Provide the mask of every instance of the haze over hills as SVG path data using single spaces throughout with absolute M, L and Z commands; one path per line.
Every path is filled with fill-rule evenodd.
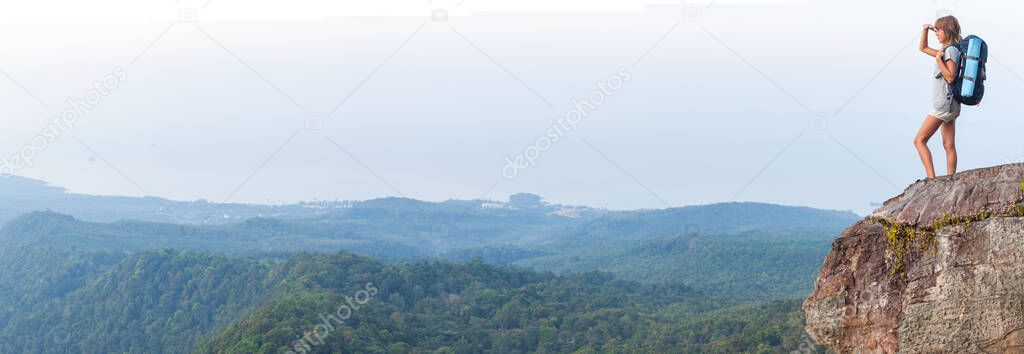
M 0 184 L 0 207 L 7 215 L 42 208 L 48 212 L 32 212 L 12 221 L 0 234 L 0 239 L 31 239 L 40 244 L 67 244 L 82 250 L 132 252 L 169 248 L 248 256 L 285 255 L 296 252 L 351 252 L 391 262 L 437 259 L 464 261 L 479 257 L 485 262 L 561 272 L 600 270 L 642 282 L 682 281 L 704 290 L 725 291 L 746 298 L 800 297 L 810 290 L 810 277 L 828 248 L 832 236 L 860 218 L 853 213 L 756 203 L 727 203 L 653 210 L 613 211 L 576 206 L 551 205 L 530 194 L 516 194 L 507 202 L 483 200 L 433 203 L 401 198 L 385 198 L 359 202 L 306 203 L 278 206 L 172 201 L 153 197 L 141 198 L 78 195 L 33 180 L 13 179 Z
M 0 220 L 0 224 L 29 212 L 47 210 L 72 215 L 83 220 L 105 222 L 128 220 L 204 224 L 209 223 L 216 224 L 242 220 L 255 217 L 294 218 L 329 214 L 358 205 L 363 209 L 396 208 L 396 212 L 416 210 L 429 215 L 462 209 L 461 212 L 471 212 L 477 209 L 514 209 L 522 211 L 532 210 L 573 218 L 591 216 L 614 211 L 580 206 L 549 204 L 530 194 L 521 193 L 507 201 L 479 200 L 451 200 L 439 203 L 427 202 L 404 198 L 382 198 L 363 201 L 315 201 L 276 205 L 232 203 L 218 203 L 205 200 L 179 201 L 154 196 L 136 197 L 89 195 L 69 192 L 64 188 L 40 180 L 16 176 L 0 179 Z M 694 213 L 689 221 L 705 221 L 720 210 L 702 214 Z M 701 207 L 700 206 L 663 209 L 664 214 L 671 214 L 675 210 Z M 437 218 L 438 223 L 444 224 L 456 221 Z M 853 215 L 853 212 L 834 212 L 834 215 Z
M 0 351 L 76 352 L 94 350 L 114 352 L 166 352 L 279 353 L 309 345 L 308 352 L 509 352 L 640 351 L 695 352 L 743 350 L 768 352 L 798 348 L 802 331 L 799 298 L 807 294 L 833 235 L 860 217 L 852 213 L 757 203 L 727 203 L 653 210 L 616 211 L 545 203 L 538 195 L 516 194 L 508 202 L 487 200 L 430 202 L 401 198 L 275 206 L 172 201 L 158 198 L 109 197 L 74 194 L 38 181 L 16 178 L 0 183 L 0 209 L 9 220 L 0 232 Z M 324 313 L 371 282 L 380 294 L 324 340 L 309 341 Z
M 202 200 L 188 202 L 171 200 L 152 196 L 144 197 L 101 196 L 72 193 L 63 188 L 51 185 L 44 181 L 16 176 L 0 180 L 0 220 L 4 223 L 27 212 L 49 210 L 72 215 L 85 220 L 107 222 L 122 220 L 130 220 L 187 223 L 220 223 L 237 219 L 264 215 L 273 216 L 296 214 L 309 215 L 324 207 L 342 207 L 345 202 L 327 203 L 306 203 L 283 206 L 257 205 L 229 203 L 212 203 Z

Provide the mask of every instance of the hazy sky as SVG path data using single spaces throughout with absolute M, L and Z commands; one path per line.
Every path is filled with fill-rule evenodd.
M 83 193 L 163 196 L 175 199 L 272 203 L 319 199 L 365 199 L 391 195 L 430 200 L 483 198 L 502 199 L 521 190 L 540 194 L 552 202 L 621 208 L 655 208 L 726 201 L 757 201 L 866 212 L 924 174 L 910 140 L 930 106 L 930 76 L 935 62 L 915 50 L 920 27 L 946 9 L 961 18 L 966 32 L 981 34 L 991 45 L 988 92 L 981 108 L 966 108 L 957 125 L 961 170 L 1024 160 L 1024 119 L 1013 109 L 1024 86 L 1024 49 L 1017 17 L 1024 5 L 1009 1 L 719 1 L 715 2 L 583 1 L 402 0 L 361 2 L 313 1 L 156 0 L 79 2 L 62 0 L 10 3 L 0 15 L 0 93 L 5 129 L 0 130 L 0 156 L 10 159 L 31 152 L 30 163 L 14 171 Z M 594 95 L 601 97 L 570 130 L 557 119 Z M 68 109 L 70 102 L 96 100 L 86 108 L 78 103 L 73 125 L 51 123 Z M 509 176 L 506 160 L 530 153 L 534 163 Z M 944 169 L 939 136 L 932 143 L 940 174 Z M 447 21 L 432 16 L 439 8 L 448 11 Z

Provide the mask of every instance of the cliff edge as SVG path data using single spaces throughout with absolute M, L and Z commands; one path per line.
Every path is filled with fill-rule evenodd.
M 1024 164 L 1011 164 L 969 171 L 914 183 L 901 194 L 887 201 L 870 215 L 842 232 L 833 242 L 831 251 L 824 261 L 812 293 L 802 305 L 806 314 L 806 332 L 816 342 L 837 353 L 917 353 L 956 352 L 961 353 L 1024 352 L 1024 183 Z

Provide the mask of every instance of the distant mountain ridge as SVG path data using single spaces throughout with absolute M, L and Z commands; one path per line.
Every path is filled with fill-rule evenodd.
M 395 213 L 455 214 L 451 220 L 437 219 L 440 223 L 457 221 L 461 214 L 472 210 L 483 209 L 530 214 L 542 213 L 565 217 L 584 218 L 613 213 L 645 212 L 660 210 L 669 213 L 697 208 L 713 207 L 727 209 L 729 205 L 774 206 L 766 203 L 726 203 L 628 211 L 610 210 L 581 206 L 550 204 L 542 201 L 540 196 L 527 193 L 514 194 L 506 201 L 482 200 L 450 200 L 442 202 L 431 202 L 407 198 L 385 197 L 361 201 L 316 201 L 277 205 L 234 203 L 217 203 L 204 200 L 188 201 L 178 201 L 152 196 L 146 197 L 107 196 L 72 193 L 61 187 L 52 185 L 44 181 L 17 176 L 0 179 L 0 225 L 21 215 L 35 211 L 50 211 L 71 215 L 83 220 L 102 222 L 130 220 L 176 223 L 211 224 L 231 223 L 255 217 L 282 218 L 305 218 L 328 215 L 352 208 L 364 211 L 381 210 L 385 209 Z M 836 211 L 793 206 L 793 208 L 833 213 L 838 216 L 857 216 L 850 211 Z
M 0 200 L 0 209 L 10 212 L 45 205 L 42 209 L 13 216 L 0 232 L 0 352 L 162 352 L 275 353 L 309 344 L 308 335 L 322 319 L 318 317 L 370 283 L 382 293 L 317 347 L 322 351 L 413 352 L 670 352 L 787 351 L 797 348 L 802 322 L 796 297 L 809 292 L 814 271 L 828 249 L 828 237 L 860 217 L 851 213 L 759 203 L 730 203 L 651 210 L 617 211 L 546 204 L 538 196 L 522 194 L 507 202 L 454 200 L 438 203 L 402 198 L 383 198 L 360 202 L 274 206 L 169 201 L 164 199 L 73 195 L 33 182 L 16 197 Z
M 561 272 L 608 271 L 626 279 L 648 282 L 681 281 L 705 291 L 728 293 L 739 298 L 762 299 L 801 296 L 810 290 L 813 273 L 828 248 L 828 236 L 846 226 L 854 216 L 839 212 L 751 203 L 736 203 L 645 211 L 609 212 L 574 218 L 564 217 L 541 210 L 465 209 L 466 202 L 443 203 L 426 214 L 411 205 L 417 201 L 389 199 L 373 201 L 368 208 L 357 205 L 329 214 L 287 219 L 256 217 L 229 223 L 201 225 L 122 220 L 109 223 L 91 222 L 55 212 L 33 212 L 14 219 L 0 230 L 0 242 L 45 246 L 56 245 L 92 252 L 139 252 L 166 249 L 212 252 L 249 257 L 284 257 L 297 252 L 351 252 L 395 263 L 432 259 L 466 261 L 479 257 L 485 262 Z M 435 220 L 457 220 L 457 223 L 440 224 Z M 706 223 L 691 227 L 706 217 Z
M 327 253 L 345 251 L 393 263 L 435 259 L 466 261 L 479 257 L 484 262 L 560 272 L 605 271 L 627 279 L 654 283 L 666 281 L 684 282 L 701 290 L 749 299 L 800 298 L 810 290 L 813 273 L 827 250 L 830 237 L 861 218 L 854 213 L 761 203 L 739 202 L 645 210 L 618 211 L 548 204 L 538 195 L 523 193 L 513 195 L 508 202 L 451 200 L 438 203 L 391 197 L 365 201 L 275 206 L 172 201 L 154 198 L 103 197 L 72 194 L 39 181 L 17 179 L 0 183 L 0 210 L 26 209 L 45 204 L 50 211 L 35 211 L 13 219 L 0 232 L 0 240 L 69 246 L 81 251 L 129 253 L 165 249 L 211 252 L 236 256 L 281 258 L 297 252 Z M 4 186 L 25 185 L 26 189 L 14 188 L 10 198 L 3 199 Z

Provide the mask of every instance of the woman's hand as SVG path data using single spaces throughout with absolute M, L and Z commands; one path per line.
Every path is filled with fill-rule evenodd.
M 936 51 L 936 53 L 934 55 L 935 59 L 939 62 L 941 63 L 943 62 L 944 54 L 942 51 Z
M 934 31 L 935 27 L 931 24 L 924 24 L 922 30 L 922 32 L 919 44 L 919 50 L 924 53 L 930 56 L 934 56 L 937 51 L 929 47 L 928 43 L 929 31 Z

